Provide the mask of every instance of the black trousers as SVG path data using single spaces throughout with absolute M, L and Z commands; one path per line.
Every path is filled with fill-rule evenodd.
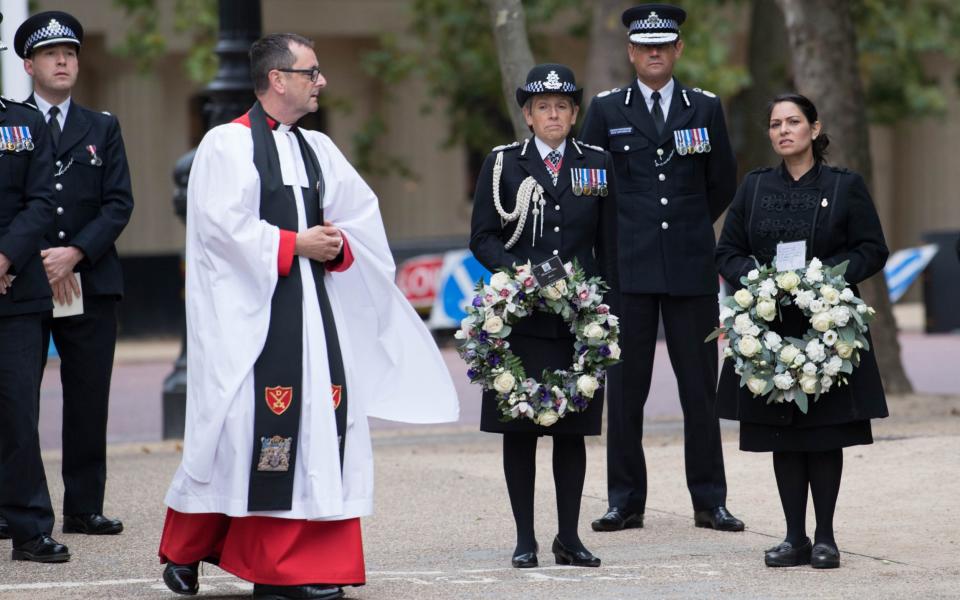
M 111 296 L 84 296 L 84 314 L 54 319 L 48 315 L 43 322 L 43 347 L 47 348 L 51 335 L 61 359 L 60 373 L 63 392 L 62 473 L 65 488 L 63 514 L 68 515 L 95 513 L 102 513 L 106 478 L 106 435 L 110 386 L 117 334 L 117 300 Z M 43 351 L 40 366 L 45 367 L 47 354 Z
M 651 383 L 659 319 L 661 312 L 670 360 L 677 379 L 684 420 L 684 441 L 686 480 L 695 510 L 706 510 L 726 503 L 726 487 L 718 419 L 715 412 L 718 359 L 716 342 L 704 343 L 704 339 L 719 323 L 717 296 L 675 296 L 644 294 L 620 294 L 622 363 L 610 370 L 608 398 L 608 485 L 609 505 L 633 512 L 644 513 L 647 493 L 646 465 L 642 446 L 643 414 Z
M 41 313 L 0 318 L 0 514 L 6 518 L 14 543 L 24 542 L 42 533 L 50 534 L 55 522 L 40 452 L 38 428 L 38 404 L 36 400 L 39 391 L 41 358 L 45 353 L 45 347 L 42 343 Z

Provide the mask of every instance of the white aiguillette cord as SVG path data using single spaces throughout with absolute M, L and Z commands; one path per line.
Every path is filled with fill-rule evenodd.
M 532 245 L 535 246 L 538 217 L 540 221 L 540 236 L 543 236 L 543 223 L 542 210 L 545 205 L 544 189 L 531 175 L 524 179 L 518 189 L 515 208 L 508 214 L 503 208 L 499 192 L 503 161 L 503 154 L 501 150 L 497 155 L 493 171 L 493 180 L 492 189 L 494 205 L 501 219 L 501 227 L 512 221 L 518 221 L 516 228 L 504 247 L 508 250 L 512 248 L 519 239 L 527 218 L 527 213 L 532 201 L 533 209 Z

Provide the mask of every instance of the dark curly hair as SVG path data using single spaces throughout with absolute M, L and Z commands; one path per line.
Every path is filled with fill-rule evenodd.
M 816 106 L 806 97 L 797 93 L 785 93 L 774 97 L 768 105 L 766 112 L 767 122 L 768 124 L 774 106 L 783 102 L 790 102 L 799 107 L 811 126 L 818 121 L 818 112 Z M 827 151 L 830 141 L 828 136 L 822 131 L 812 142 L 812 151 L 816 162 L 825 162 Z

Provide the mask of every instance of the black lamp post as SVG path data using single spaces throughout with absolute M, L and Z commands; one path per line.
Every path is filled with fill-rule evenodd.
M 218 0 L 219 29 L 218 41 L 214 51 L 219 59 L 219 66 L 215 77 L 206 88 L 208 100 L 203 108 L 204 122 L 207 130 L 230 121 L 245 112 L 255 101 L 250 75 L 248 52 L 252 43 L 261 36 L 262 26 L 260 0 Z M 163 439 L 182 438 L 184 431 L 187 378 L 186 367 L 186 337 L 184 325 L 180 355 L 175 363 L 173 372 L 163 381 Z M 173 172 L 175 185 L 174 210 L 178 217 L 185 221 L 186 215 L 187 181 L 196 149 L 192 149 L 177 160 Z

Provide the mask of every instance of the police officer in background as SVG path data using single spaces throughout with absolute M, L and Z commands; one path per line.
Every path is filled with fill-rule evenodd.
M 0 261 L 0 520 L 0 537 L 13 537 L 12 559 L 42 562 L 64 562 L 70 559 L 68 548 L 51 538 L 54 519 L 39 446 L 37 398 L 40 384 L 41 362 L 44 351 L 41 326 L 43 315 L 51 309 L 50 290 L 40 254 L 44 233 L 53 221 L 54 207 L 52 182 L 49 176 L 52 166 L 51 141 L 41 114 L 36 109 L 4 98 L 0 102 Z
M 678 7 L 661 4 L 646 4 L 625 10 L 622 19 L 629 32 L 628 56 L 638 76 L 628 87 L 602 92 L 592 101 L 582 126 L 581 138 L 613 153 L 618 192 L 621 338 L 624 363 L 610 370 L 608 420 L 608 513 L 592 523 L 594 531 L 609 531 L 642 527 L 647 491 L 646 467 L 642 447 L 643 409 L 650 387 L 659 320 L 662 316 L 668 351 L 677 380 L 684 419 L 686 480 L 692 499 L 696 526 L 728 531 L 741 531 L 745 525 L 725 510 L 726 488 L 718 421 L 715 410 L 718 359 L 716 342 L 703 343 L 718 322 L 718 277 L 713 260 L 715 241 L 712 225 L 731 202 L 736 186 L 736 162 L 727 134 L 721 103 L 711 92 L 685 86 L 673 77 L 673 67 L 685 47 L 678 31 L 687 14 Z
M 64 481 L 63 526 L 64 533 L 117 534 L 123 530 L 122 522 L 102 515 L 106 477 L 106 433 L 110 384 L 117 333 L 117 303 L 123 292 L 122 273 L 115 242 L 129 221 L 133 207 L 129 170 L 117 117 L 84 108 L 70 98 L 79 72 L 78 58 L 83 37 L 82 25 L 66 12 L 52 11 L 34 14 L 16 30 L 15 50 L 24 61 L 24 69 L 33 78 L 34 94 L 26 101 L 37 106 L 46 119 L 53 146 L 54 162 L 47 174 L 54 188 L 55 218 L 46 231 L 42 260 L 56 302 L 69 306 L 82 304 L 82 314 L 58 317 L 57 312 L 48 313 L 43 323 L 43 340 L 48 345 L 51 335 L 61 358 L 60 371 L 63 393 L 63 477 Z

